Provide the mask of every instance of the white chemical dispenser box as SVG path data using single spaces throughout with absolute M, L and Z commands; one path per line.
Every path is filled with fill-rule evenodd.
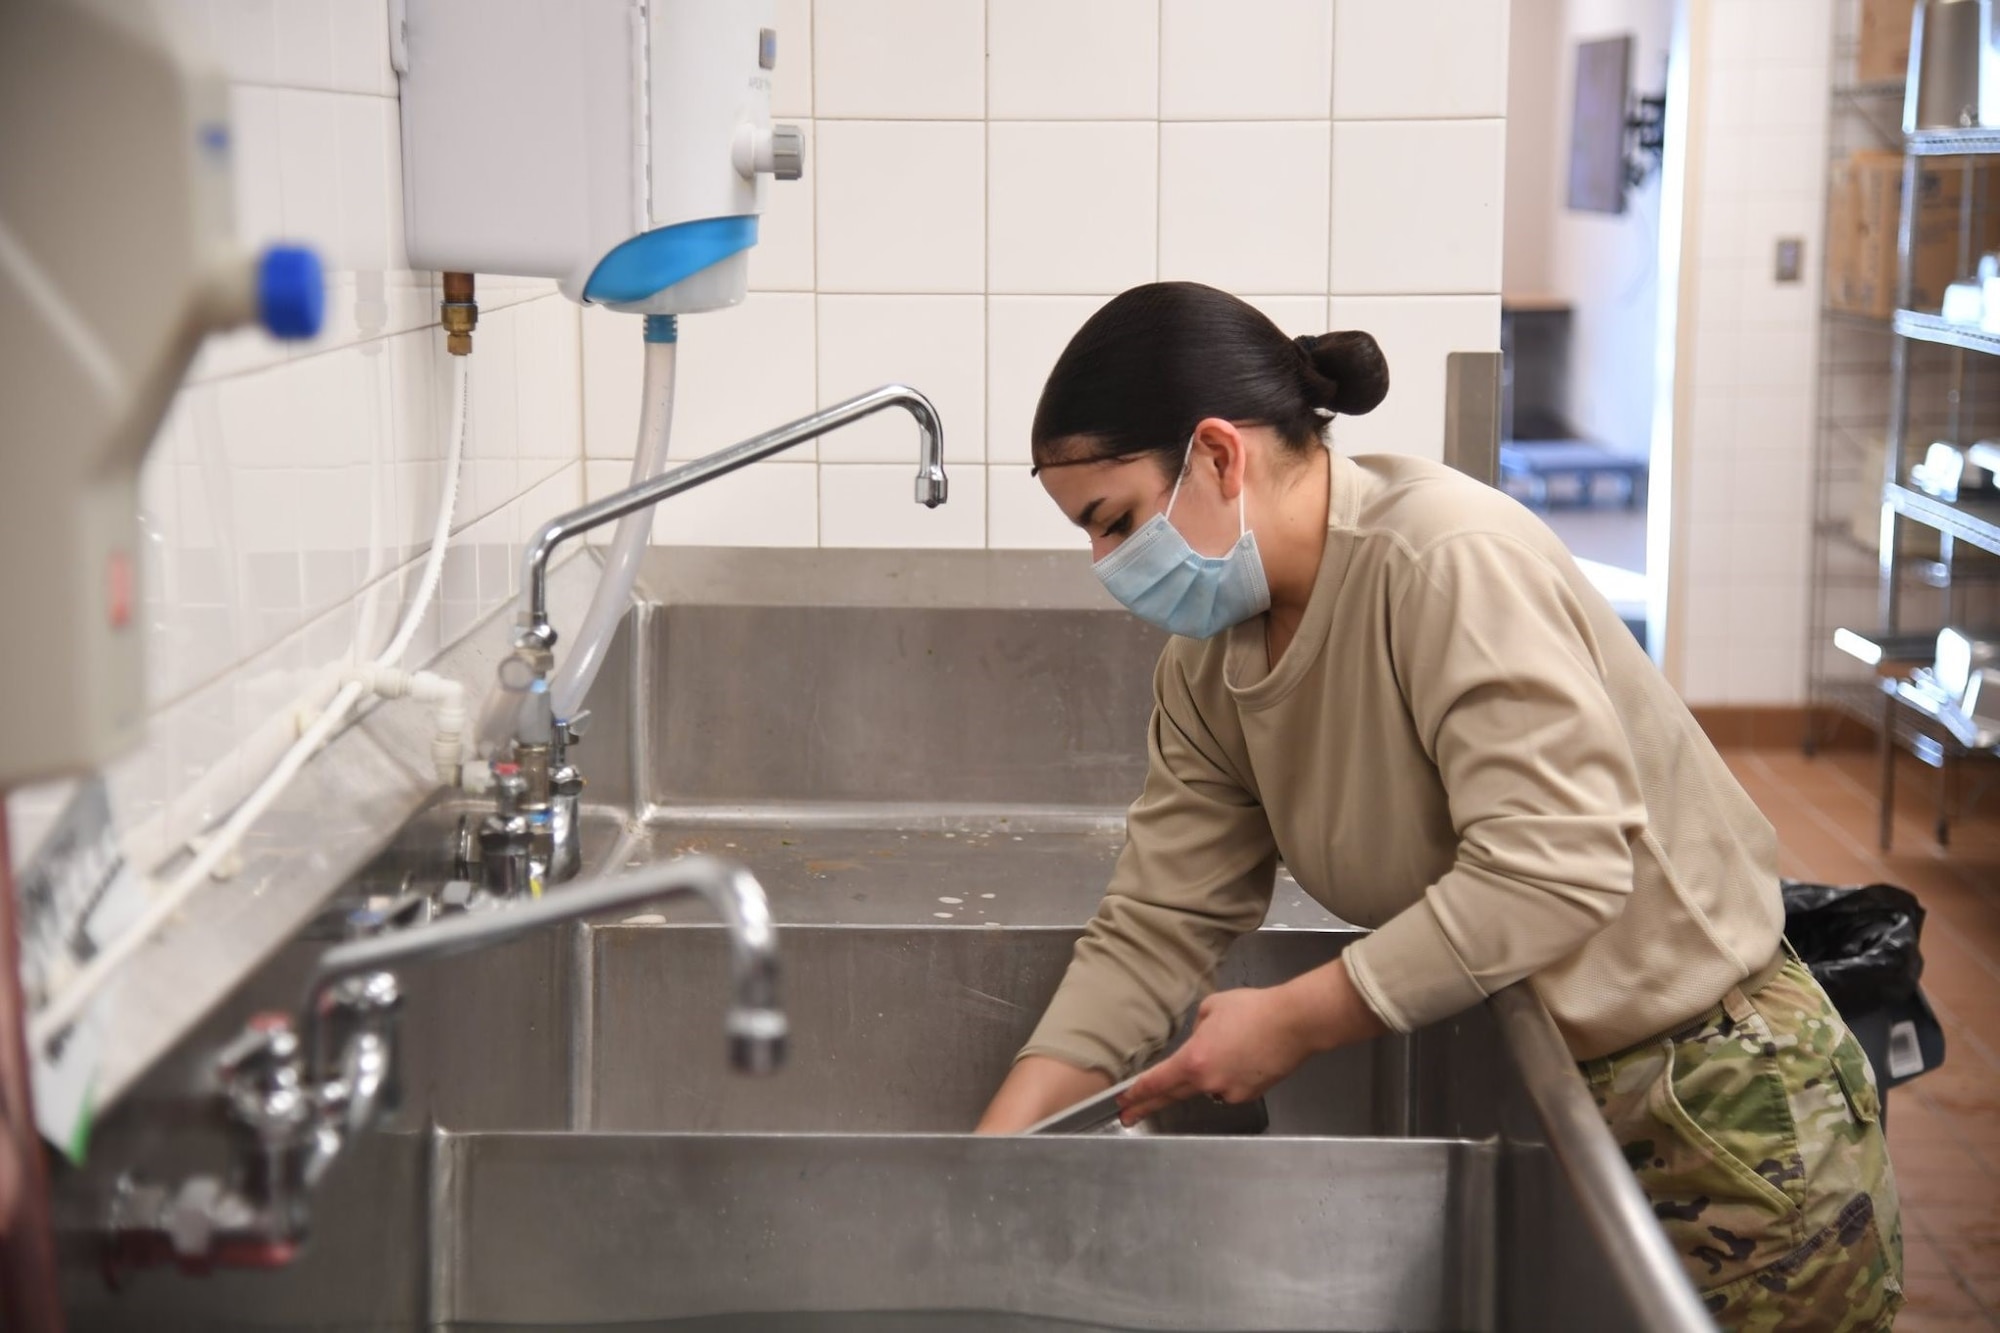
M 394 0 L 391 9 L 392 61 L 400 78 L 407 243 L 413 268 L 555 278 L 572 299 L 633 311 L 673 315 L 725 307 L 742 301 L 769 175 L 792 180 L 800 176 L 802 137 L 796 127 L 770 125 L 771 75 L 780 53 L 771 0 Z
M 258 258 L 238 249 L 232 221 L 232 144 L 227 82 L 177 49 L 150 6 L 91 2 L 24 4 L 0 0 L 0 316 L 0 595 L 12 631 L 0 674 L 0 790 L 99 768 L 140 743 L 147 713 L 139 492 L 140 466 L 206 333 L 259 320 L 275 337 L 306 338 L 317 334 L 324 300 L 319 262 L 309 251 L 275 246 Z

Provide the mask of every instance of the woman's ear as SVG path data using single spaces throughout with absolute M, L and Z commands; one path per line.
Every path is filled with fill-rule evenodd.
M 1211 473 L 1224 501 L 1234 502 L 1243 488 L 1247 473 L 1248 445 L 1243 432 L 1233 422 L 1220 418 L 1205 418 L 1196 426 L 1189 471 L 1205 470 Z

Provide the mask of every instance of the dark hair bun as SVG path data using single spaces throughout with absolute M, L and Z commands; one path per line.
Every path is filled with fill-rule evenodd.
M 1389 367 L 1376 339 L 1366 331 L 1348 330 L 1295 339 L 1308 367 L 1308 381 L 1318 407 L 1343 415 L 1362 415 L 1381 404 L 1390 387 Z

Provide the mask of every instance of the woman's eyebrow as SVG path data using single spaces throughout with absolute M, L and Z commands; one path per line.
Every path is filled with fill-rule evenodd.
M 1090 501 L 1079 514 L 1075 520 L 1076 526 L 1088 529 L 1093 522 L 1096 512 L 1103 503 L 1103 498 L 1099 497 Z

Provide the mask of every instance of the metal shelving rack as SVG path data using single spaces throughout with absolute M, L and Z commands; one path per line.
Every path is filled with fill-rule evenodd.
M 1811 602 L 1808 623 L 1809 754 L 1844 724 L 1857 724 L 1876 736 L 1882 755 L 1882 833 L 1885 847 L 1891 825 L 1895 751 L 1905 750 L 1939 771 L 1937 833 L 1947 840 L 1955 783 L 1965 752 L 1920 711 L 1896 701 L 1898 681 L 1933 658 L 1936 626 L 2000 624 L 2000 509 L 1948 503 L 1906 484 L 1912 449 L 1940 439 L 1967 444 L 1970 426 L 2000 436 L 2000 338 L 1911 308 L 1911 231 L 1916 173 L 1927 159 L 1961 159 L 1968 174 L 1962 200 L 1968 210 L 1981 194 L 1971 188 L 1982 159 L 2000 169 L 2000 131 L 1902 134 L 1903 81 L 1856 83 L 1859 5 L 1841 0 L 1835 6 L 1828 136 L 1829 165 L 1856 151 L 1883 150 L 1902 156 L 1903 186 L 1896 313 L 1885 319 L 1827 308 L 1820 319 L 1819 421 L 1815 451 Z M 1960 217 L 1958 269 L 1970 274 L 1977 254 L 1970 215 Z
M 1845 723 L 1876 731 L 1884 718 L 1873 672 L 1837 648 L 1834 635 L 1842 626 L 1870 623 L 1879 578 L 1878 539 L 1858 537 L 1853 515 L 1880 487 L 1871 455 L 1885 440 L 1892 321 L 1827 307 L 1820 321 L 1818 411 L 1813 482 L 1810 566 L 1813 587 L 1807 617 L 1806 667 L 1809 714 L 1805 748 L 1811 753 Z M 1828 167 L 1856 150 L 1901 150 L 1901 82 L 1857 83 L 1859 5 L 1853 0 L 1839 0 L 1834 11 L 1833 81 L 1828 110 Z M 1950 571 L 1912 567 L 1910 574 L 1931 588 Z
M 1976 261 L 1975 223 L 1982 223 L 1983 171 L 2000 163 L 2000 131 L 1974 130 L 1912 134 L 1904 143 L 1898 242 L 1897 309 L 1889 323 L 1889 403 L 1881 485 L 1880 545 L 1877 554 L 1877 630 L 1872 636 L 1848 635 L 1849 642 L 1871 643 L 1879 717 L 1881 845 L 1887 849 L 1892 838 L 1897 750 L 1904 749 L 1940 772 L 1937 839 L 1947 843 L 1960 765 L 1977 754 L 1897 696 L 1898 678 L 1930 659 L 1925 634 L 1905 632 L 1906 622 L 1916 618 L 1934 626 L 1963 622 L 1972 608 L 1957 571 L 1964 557 L 1961 547 L 2000 556 L 2000 505 L 1955 503 L 1907 485 L 1910 447 L 1940 435 L 1912 430 L 1917 349 L 1931 345 L 1948 353 L 1941 437 L 1957 444 L 1970 443 L 1974 415 L 1985 397 L 1975 383 L 2000 356 L 2000 336 L 1911 308 L 1920 174 L 1929 159 L 1955 159 L 1963 165 L 1956 273 L 1971 273 Z M 1939 552 L 1935 561 L 1914 560 L 1904 546 L 1905 524 L 1935 533 Z M 1934 615 L 1909 616 L 1914 571 L 1917 584 L 1937 591 Z M 1969 376 L 1968 358 L 1979 359 Z

